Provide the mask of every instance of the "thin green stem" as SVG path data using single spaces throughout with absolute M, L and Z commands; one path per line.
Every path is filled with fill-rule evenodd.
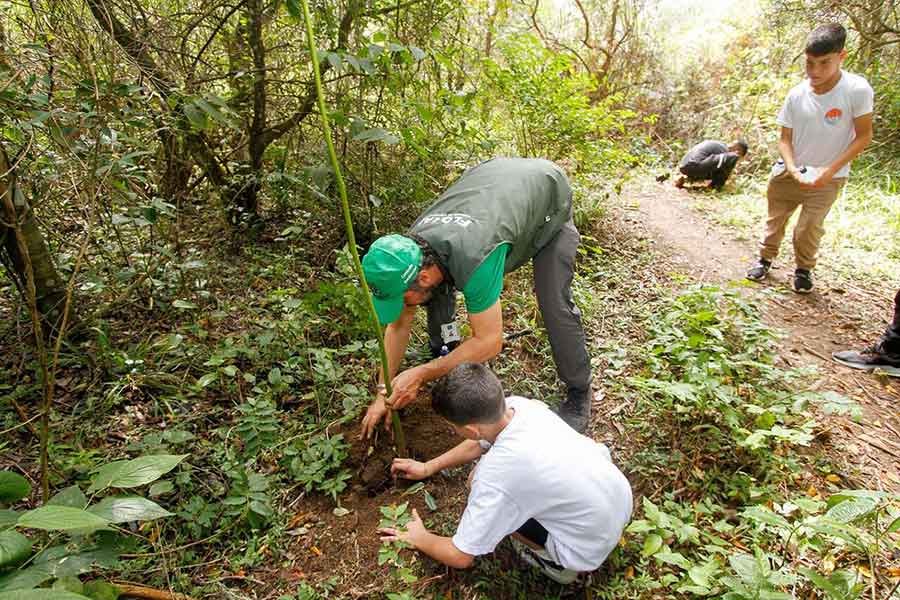
M 335 176 L 341 201 L 349 247 L 360 283 L 363 289 L 369 309 L 374 333 L 378 342 L 381 364 L 388 396 L 392 393 L 391 379 L 389 375 L 387 355 L 381 327 L 375 309 L 370 290 L 365 279 L 357 249 L 345 183 L 335 151 L 326 109 L 312 22 L 307 0 L 301 0 L 309 50 L 312 63 L 317 96 L 317 103 L 330 160 Z M 392 421 L 398 455 L 403 457 L 407 456 L 405 437 L 399 415 L 393 410 Z

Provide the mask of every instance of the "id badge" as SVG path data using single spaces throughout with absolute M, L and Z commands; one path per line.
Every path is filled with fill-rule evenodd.
M 461 339 L 456 321 L 441 325 L 441 334 L 443 343 L 447 344 L 458 341 Z

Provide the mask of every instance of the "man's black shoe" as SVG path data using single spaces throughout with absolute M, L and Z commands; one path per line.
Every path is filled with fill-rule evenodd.
M 761 281 L 766 277 L 772 265 L 771 261 L 761 258 L 760 258 L 746 274 L 746 278 L 753 281 Z
M 798 268 L 795 271 L 794 278 L 792 284 L 792 289 L 796 292 L 802 294 L 807 294 L 811 292 L 814 286 L 810 270 Z
M 900 377 L 900 354 L 891 354 L 884 352 L 882 343 L 879 343 L 859 351 L 846 351 L 836 352 L 831 355 L 836 362 L 851 368 L 866 370 L 881 370 L 888 374 L 896 377 Z
M 564 421 L 576 431 L 583 434 L 586 430 L 590 419 L 591 405 L 591 397 L 590 390 L 582 390 L 570 389 L 567 394 L 567 398 L 558 408 L 557 413 Z

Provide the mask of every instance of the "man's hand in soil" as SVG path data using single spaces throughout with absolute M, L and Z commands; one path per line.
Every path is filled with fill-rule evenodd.
M 385 430 L 389 432 L 391 424 L 391 411 L 386 407 L 384 395 L 379 394 L 374 401 L 370 404 L 362 422 L 361 434 L 366 439 L 370 438 L 378 424 L 383 418 Z
M 422 385 L 426 380 L 422 367 L 413 367 L 402 372 L 393 379 L 392 384 L 392 393 L 391 397 L 385 400 L 386 406 L 393 410 L 397 410 L 406 406 L 416 400 L 418 392 Z
M 431 476 L 426 463 L 404 458 L 395 458 L 391 466 L 391 474 L 395 477 L 399 476 L 403 478 L 417 481 Z

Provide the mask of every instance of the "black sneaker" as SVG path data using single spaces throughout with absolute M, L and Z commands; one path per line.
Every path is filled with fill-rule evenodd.
M 559 407 L 557 411 L 558 416 L 561 418 L 577 432 L 582 434 L 586 431 L 588 423 L 590 419 L 591 405 L 591 396 L 590 389 L 584 390 L 570 389 L 567 394 L 567 398 Z
M 879 343 L 868 347 L 860 351 L 844 351 L 832 353 L 832 356 L 835 361 L 847 367 L 864 370 L 881 370 L 891 376 L 900 377 L 900 354 L 891 354 L 883 351 L 883 344 Z
M 798 268 L 795 271 L 794 278 L 792 284 L 792 289 L 796 292 L 802 294 L 807 294 L 811 292 L 814 286 L 810 270 Z
M 761 281 L 766 277 L 772 265 L 771 261 L 762 258 L 761 257 L 750 270 L 746 273 L 746 278 L 753 281 Z

